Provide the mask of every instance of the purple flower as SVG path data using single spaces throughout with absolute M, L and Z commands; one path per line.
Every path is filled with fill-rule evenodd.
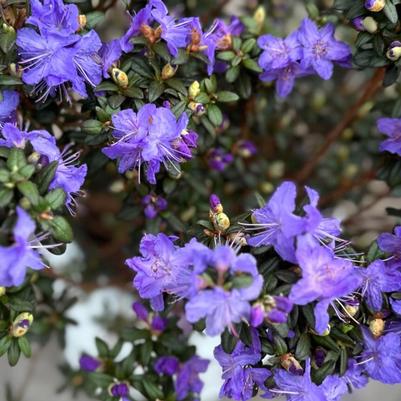
M 11 124 L 5 124 L 2 130 L 2 135 L 4 139 L 0 139 L 0 146 L 24 148 L 27 142 L 30 142 L 33 148 L 41 157 L 40 162 L 43 166 L 55 161 L 59 162 L 54 177 L 50 184 L 49 189 L 61 188 L 66 194 L 66 206 L 73 215 L 77 206 L 76 196 L 81 194 L 81 188 L 84 182 L 88 167 L 84 164 L 78 167 L 76 165 L 80 155 L 80 152 L 69 154 L 69 145 L 61 153 L 56 144 L 55 138 L 45 130 L 38 130 L 29 132 L 20 130 L 15 126 Z
M 6 287 L 17 286 L 21 285 L 25 278 L 27 269 L 40 270 L 46 266 L 42 261 L 39 254 L 35 249 L 40 247 L 39 242 L 34 235 L 36 227 L 35 223 L 27 213 L 21 207 L 16 207 L 17 216 L 17 220 L 13 230 L 13 235 L 14 243 L 8 247 L 0 246 L 0 257 L 2 261 L 0 265 L 0 286 Z
M 201 25 L 200 20 L 197 16 L 196 18 L 190 18 L 190 34 L 189 43 L 188 47 L 189 51 L 196 53 L 201 52 L 207 57 L 208 61 L 208 65 L 207 70 L 210 76 L 213 72 L 215 64 L 215 52 L 217 44 L 217 41 L 213 34 L 217 26 L 216 22 L 207 32 L 203 32 L 202 26 Z
M 364 350 L 360 356 L 361 361 L 360 362 L 371 378 L 386 384 L 395 384 L 401 382 L 401 348 L 400 335 L 397 333 L 388 333 L 376 339 L 373 336 L 367 328 L 361 328 L 364 336 Z
M 319 29 L 314 21 L 308 18 L 303 20 L 298 32 L 298 40 L 302 46 L 302 56 L 300 61 L 302 69 L 306 70 L 310 67 L 322 78 L 326 80 L 331 78 L 333 71 L 333 62 L 343 63 L 350 59 L 351 55 L 351 51 L 349 46 L 342 42 L 338 41 L 334 38 L 334 25 L 330 23 Z
M 211 169 L 218 171 L 224 171 L 227 166 L 233 162 L 234 158 L 232 154 L 231 153 L 227 153 L 224 149 L 220 148 L 214 148 L 216 149 L 211 149 L 208 153 L 207 157 L 208 159 L 208 164 Z
M 255 368 L 251 366 L 261 362 L 261 344 L 257 332 L 252 329 L 252 347 L 247 347 L 239 340 L 231 354 L 227 354 L 223 349 L 221 345 L 215 348 L 214 352 L 214 356 L 222 368 L 223 372 L 222 377 L 224 381 L 220 391 L 220 397 L 226 397 L 240 401 L 246 401 L 254 396 L 255 384 L 261 389 L 266 390 L 264 382 L 272 374 L 265 368 Z
M 277 189 L 265 206 L 259 209 L 254 210 L 252 216 L 253 224 L 245 224 L 250 231 L 256 231 L 248 240 L 249 245 L 256 247 L 264 245 L 271 245 L 282 258 L 291 262 L 296 263 L 294 238 L 304 230 L 304 222 L 301 218 L 293 214 L 295 208 L 296 188 L 294 183 L 290 182 L 284 182 Z
M 354 19 L 351 20 L 353 26 L 354 26 L 356 30 L 361 31 L 361 32 L 366 30 L 363 23 L 364 17 L 360 17 L 362 16 L 354 18 Z
M 153 331 L 161 333 L 162 332 L 166 329 L 168 321 L 167 320 L 167 319 L 162 317 L 158 315 L 154 315 L 156 316 L 153 316 L 151 322 L 150 327 L 152 330 Z
M 80 365 L 80 369 L 86 372 L 95 372 L 101 365 L 101 361 L 89 355 L 85 354 L 80 357 L 79 363 Z
M 258 40 L 258 45 L 263 51 L 259 58 L 259 66 L 267 71 L 281 69 L 285 68 L 301 59 L 302 51 L 300 44 L 298 41 L 298 33 L 294 32 L 285 39 L 275 37 L 269 34 L 260 36 Z
M 1 90 L 1 96 L 2 100 L 0 102 L 0 127 L 5 123 L 12 123 L 16 122 L 16 111 L 19 104 L 19 93 L 15 91 L 11 90 Z
M 271 393 L 275 395 L 279 395 L 281 394 L 286 395 L 288 401 L 328 401 L 322 388 L 313 383 L 310 376 L 311 370 L 310 359 L 307 359 L 304 373 L 303 375 L 293 374 L 282 369 L 275 370 L 274 379 L 277 389 L 269 389 L 268 394 Z
M 144 212 L 146 217 L 149 219 L 153 219 L 161 212 L 167 209 L 168 204 L 166 199 L 162 198 L 164 197 L 148 194 L 142 198 L 142 203 L 145 208 Z
M 146 322 L 148 321 L 149 314 L 147 309 L 146 308 L 143 304 L 143 303 L 137 301 L 132 304 L 132 308 L 138 318 L 143 321 Z
M 193 357 L 183 364 L 180 368 L 177 375 L 175 386 L 177 400 L 179 401 L 184 399 L 191 393 L 199 394 L 203 387 L 203 382 L 199 377 L 199 373 L 207 372 L 206 371 L 210 362 L 197 356 L 193 356 Z M 194 400 L 200 400 L 195 394 Z
M 305 187 L 310 203 L 303 208 L 306 214 L 305 219 L 305 234 L 307 234 L 307 239 L 311 239 L 316 245 L 329 241 L 331 243 L 338 241 L 342 242 L 343 244 L 347 242 L 337 237 L 341 232 L 340 223 L 336 218 L 325 218 L 320 212 L 317 207 L 319 199 L 318 193 L 314 190 L 308 187 Z
M 351 262 L 340 258 L 336 258 L 333 253 L 328 247 L 318 246 L 313 247 L 309 244 L 301 241 L 298 246 L 296 254 L 297 259 L 302 271 L 302 278 L 292 287 L 289 298 L 294 304 L 301 305 L 305 305 L 314 301 L 318 301 L 314 310 L 316 323 L 315 324 L 315 330 L 321 335 L 328 327 L 329 319 L 328 308 L 332 301 L 347 295 L 351 293 L 359 287 L 361 283 L 361 278 L 356 269 Z
M 41 94 L 39 101 L 55 95 L 58 89 L 68 98 L 67 85 L 71 85 L 75 91 L 83 97 L 87 96 L 85 83 L 95 86 L 101 82 L 102 70 L 98 54 L 102 44 L 95 31 L 91 31 L 82 37 L 75 34 L 64 36 L 53 30 L 44 30 L 40 34 L 30 28 L 23 28 L 18 31 L 17 40 L 18 51 L 21 59 L 20 63 L 23 67 L 22 79 L 27 84 L 35 86 L 35 92 Z
M 214 25 L 212 34 L 214 39 L 216 43 L 216 49 L 221 50 L 228 50 L 232 48 L 232 36 L 240 36 L 244 29 L 244 26 L 238 17 L 233 16 L 228 26 L 222 19 L 217 19 Z
M 186 131 L 189 120 L 187 114 L 183 113 L 178 121 L 170 109 L 163 107 L 158 108 L 153 104 L 146 104 L 136 113 L 131 109 L 124 110 L 112 116 L 113 128 L 113 135 L 116 140 L 114 144 L 103 149 L 103 153 L 112 159 L 118 159 L 118 167 L 120 174 L 132 169 L 138 169 L 139 178 L 142 164 L 147 168 L 147 179 L 151 184 L 156 184 L 156 174 L 160 169 L 161 164 L 172 163 L 170 164 L 180 163 L 192 157 L 190 148 L 195 146 L 187 143 L 187 136 L 192 135 Z
M 159 23 L 161 32 L 160 37 L 164 39 L 171 54 L 175 58 L 178 54 L 178 49 L 186 47 L 188 35 L 190 34 L 190 29 L 191 19 L 187 18 L 177 22 L 175 18 L 167 14 L 167 12 L 156 9 L 152 11 L 152 15 L 157 23 Z
M 144 235 L 140 244 L 140 251 L 142 256 L 138 257 L 134 257 L 125 261 L 127 265 L 136 272 L 133 284 L 142 298 L 150 299 L 152 308 L 158 312 L 164 309 L 163 293 L 168 284 L 172 282 L 175 266 L 175 259 L 174 259 L 176 248 L 171 238 L 161 233 L 156 236 L 149 234 Z
M 235 152 L 245 159 L 255 155 L 257 153 L 257 149 L 255 145 L 252 141 L 248 140 L 239 140 L 234 146 L 234 148 Z
M 117 384 L 113 384 L 110 388 L 110 395 L 113 397 L 117 397 L 123 401 L 128 401 L 129 389 L 128 385 L 125 383 L 115 383 Z
M 158 358 L 155 362 L 154 367 L 155 371 L 160 375 L 166 375 L 171 376 L 177 372 L 179 367 L 179 361 L 176 357 L 172 356 L 163 356 Z
M 265 319 L 267 319 L 272 323 L 286 323 L 288 316 L 292 309 L 292 303 L 287 297 L 281 296 L 265 296 L 262 304 L 257 304 L 252 307 L 250 322 L 251 326 L 256 327 L 262 324 Z
M 377 242 L 380 249 L 384 252 L 390 255 L 397 261 L 401 258 L 401 226 L 394 227 L 394 234 L 387 233 L 383 233 L 378 236 Z
M 102 60 L 103 70 L 103 78 L 109 78 L 110 76 L 109 71 L 114 64 L 119 60 L 122 54 L 121 42 L 118 38 L 107 43 L 103 44 L 101 50 L 100 48 L 99 54 Z
M 76 32 L 79 28 L 79 12 L 77 6 L 73 4 L 65 5 L 62 0 L 30 0 L 31 16 L 27 19 L 27 23 L 36 26 L 43 32 L 50 29 L 64 36 L 70 35 Z
M 324 394 L 327 401 L 339 401 L 342 397 L 342 396 L 348 392 L 348 388 L 345 380 L 337 375 L 328 375 L 325 379 L 321 385 L 319 386 L 322 390 Z
M 381 118 L 377 120 L 377 127 L 379 131 L 387 136 L 388 138 L 380 144 L 380 151 L 387 151 L 391 153 L 401 155 L 401 119 L 393 118 Z
M 252 255 L 248 254 L 241 254 L 237 256 L 232 248 L 225 246 L 218 246 L 213 252 L 212 260 L 209 262 L 210 266 L 214 267 L 218 275 L 218 285 L 211 289 L 201 290 L 186 303 L 185 308 L 186 316 L 189 322 L 194 323 L 206 317 L 206 333 L 211 336 L 220 334 L 227 327 L 231 328 L 234 323 L 238 323 L 243 319 L 249 319 L 251 310 L 251 306 L 248 302 L 255 299 L 259 296 L 262 287 L 263 281 L 257 270 L 256 261 Z M 230 292 L 223 287 L 225 279 L 224 276 L 227 272 L 231 277 L 242 273 L 250 276 L 252 281 L 247 287 L 239 288 L 233 288 Z
M 346 382 L 353 388 L 358 389 L 365 387 L 368 383 L 368 378 L 364 372 L 363 364 L 359 366 L 354 359 L 348 359 L 348 365 L 347 370 L 343 377 Z
M 401 272 L 387 265 L 382 260 L 376 260 L 367 267 L 359 269 L 360 274 L 363 278 L 362 289 L 362 294 L 366 299 L 367 305 L 374 311 L 381 311 L 383 300 L 383 293 L 397 291 L 401 290 Z

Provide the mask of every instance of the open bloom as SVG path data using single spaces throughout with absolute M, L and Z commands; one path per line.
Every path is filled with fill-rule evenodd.
M 374 311 L 381 311 L 383 300 L 383 293 L 397 291 L 401 290 L 401 272 L 393 267 L 386 265 L 382 260 L 376 260 L 367 267 L 359 269 L 361 275 L 363 279 L 362 290 L 362 294 L 366 299 L 368 306 Z
M 249 230 L 253 234 L 248 240 L 249 245 L 256 247 L 264 245 L 271 245 L 282 258 L 291 262 L 296 262 L 295 253 L 295 237 L 303 232 L 304 227 L 304 223 L 301 217 L 296 216 L 293 212 L 295 208 L 296 188 L 294 183 L 290 182 L 283 182 L 277 189 L 265 206 L 259 209 L 254 210 L 252 217 L 254 223 L 250 224 L 245 224 Z
M 300 63 L 304 70 L 310 67 L 322 78 L 326 80 L 331 78 L 333 71 L 333 62 L 344 64 L 350 60 L 351 54 L 350 47 L 346 44 L 335 39 L 334 34 L 335 26 L 330 23 L 319 29 L 315 22 L 308 18 L 303 20 L 298 32 L 298 40 L 302 47 L 302 55 Z
M 221 345 L 215 348 L 214 352 L 214 356 L 221 366 L 223 371 L 222 376 L 224 382 L 220 392 L 220 397 L 227 397 L 234 400 L 243 401 L 250 400 L 254 395 L 256 385 L 260 389 L 266 389 L 264 382 L 272 374 L 267 368 L 253 367 L 253 365 L 257 365 L 261 360 L 261 346 L 259 337 L 256 331 L 252 329 L 252 346 L 248 347 L 239 341 L 231 354 L 225 353 Z
M 401 155 L 401 119 L 395 118 L 381 118 L 377 120 L 377 127 L 379 131 L 387 136 L 388 138 L 380 144 L 380 151 L 387 151 L 391 153 Z
M 186 316 L 189 322 L 194 323 L 206 317 L 206 331 L 209 336 L 217 335 L 223 332 L 226 327 L 232 328 L 234 323 L 238 323 L 243 319 L 249 319 L 251 310 L 251 306 L 249 301 L 256 299 L 259 295 L 262 287 L 263 281 L 257 270 L 256 261 L 252 255 L 248 254 L 241 254 L 237 256 L 232 248 L 225 246 L 219 246 L 213 251 L 212 260 L 209 262 L 211 267 L 215 269 L 219 278 L 217 285 L 210 289 L 205 289 L 200 291 L 188 301 L 185 307 Z M 243 287 L 229 290 L 224 287 L 224 275 L 226 272 L 230 276 L 245 274 L 250 277 L 250 285 Z
M 157 107 L 153 104 L 146 104 L 136 113 L 130 108 L 113 115 L 113 135 L 116 140 L 113 144 L 103 149 L 103 153 L 112 159 L 118 159 L 118 168 L 120 173 L 133 169 L 137 169 L 140 177 L 142 164 L 147 168 L 146 175 L 148 182 L 156 184 L 156 174 L 160 169 L 161 164 L 174 166 L 175 163 L 180 163 L 192 157 L 190 149 L 196 145 L 196 134 L 191 134 L 186 130 L 189 119 L 185 112 L 177 120 L 171 110 L 165 107 Z
M 360 356 L 360 362 L 371 378 L 387 384 L 401 383 L 401 343 L 399 333 L 388 333 L 376 339 L 373 336 L 367 328 L 363 328 L 364 342 L 364 350 Z
M 44 269 L 45 265 L 42 261 L 40 256 L 37 251 L 39 241 L 34 235 L 36 228 L 35 222 L 31 218 L 22 208 L 17 207 L 17 220 L 13 230 L 14 243 L 8 247 L 0 246 L 0 257 L 1 261 L 0 268 L 0 286 L 7 287 L 14 286 L 18 286 L 22 284 L 25 278 L 27 269 L 30 268 L 36 270 Z
M 315 319 L 315 329 L 320 335 L 327 329 L 329 321 L 328 306 L 335 300 L 351 293 L 357 289 L 361 283 L 361 278 L 356 269 L 351 262 L 340 258 L 336 258 L 331 250 L 322 246 L 311 247 L 308 243 L 301 242 L 298 247 L 296 254 L 297 259 L 302 271 L 302 278 L 292 287 L 289 298 L 294 304 L 305 305 L 314 301 L 318 301 L 314 309 Z
M 0 102 L 0 126 L 7 122 L 12 123 L 16 121 L 16 110 L 19 104 L 19 96 L 18 92 L 11 90 L 2 90 L 1 93 L 2 99 Z
M 12 124 L 6 123 L 2 130 L 0 140 L 0 146 L 24 148 L 29 141 L 33 148 L 41 157 L 40 162 L 43 167 L 52 162 L 58 163 L 54 178 L 50 184 L 49 189 L 61 188 L 66 194 L 66 206 L 73 215 L 77 206 L 75 196 L 80 195 L 80 191 L 85 179 L 88 167 L 84 164 L 80 166 L 76 166 L 80 153 L 69 154 L 69 147 L 66 147 L 62 153 L 56 144 L 56 140 L 51 134 L 44 130 L 26 131 L 22 131 Z

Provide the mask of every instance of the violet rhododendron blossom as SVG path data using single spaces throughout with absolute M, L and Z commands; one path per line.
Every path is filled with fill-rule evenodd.
M 184 112 L 178 120 L 169 108 L 157 107 L 152 104 L 146 104 L 136 113 L 130 109 L 123 110 L 113 116 L 113 136 L 116 142 L 103 149 L 103 153 L 111 159 L 117 159 L 119 172 L 123 173 L 129 170 L 138 170 L 138 180 L 141 174 L 142 165 L 146 171 L 146 178 L 151 184 L 156 184 L 156 175 L 160 170 L 162 163 L 166 166 L 184 162 L 192 157 L 191 148 L 196 147 L 196 134 L 187 131 L 188 117 Z
M 17 217 L 16 222 L 13 228 L 13 242 L 9 247 L 0 246 L 0 257 L 2 261 L 0 268 L 0 286 L 5 287 L 18 286 L 22 284 L 25 278 L 26 273 L 28 269 L 40 270 L 46 267 L 36 249 L 40 247 L 39 239 L 35 235 L 36 227 L 35 223 L 27 213 L 21 207 L 16 208 Z

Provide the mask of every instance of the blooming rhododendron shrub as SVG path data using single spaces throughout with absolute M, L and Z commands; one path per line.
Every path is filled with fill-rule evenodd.
M 399 76 L 401 69 L 400 1 L 396 0 L 272 1 L 182 0 L 119 1 L 0 0 L 0 328 L 0 358 L 18 373 L 20 359 L 32 357 L 32 371 L 44 345 L 56 335 L 66 360 L 61 369 L 64 391 L 83 392 L 93 400 L 194 401 L 285 397 L 290 401 L 335 401 L 375 380 L 387 385 L 401 383 L 401 109 Z M 0 399 L 23 400 L 25 394 L 8 383 L 0 389 Z M 211 337 L 217 344 L 208 353 L 203 339 Z M 221 378 L 209 377 L 212 365 L 220 367 Z M 106 290 L 115 298 L 99 299 Z M 90 303 L 95 312 L 84 309 Z

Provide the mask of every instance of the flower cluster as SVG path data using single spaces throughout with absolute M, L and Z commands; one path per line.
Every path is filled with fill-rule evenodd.
M 81 35 L 77 32 L 82 29 L 79 22 L 79 11 L 75 4 L 65 5 L 62 0 L 31 0 L 31 15 L 26 22 L 33 26 L 20 29 L 17 35 L 17 44 L 20 57 L 20 64 L 23 70 L 22 78 L 25 83 L 34 87 L 34 93 L 40 95 L 39 100 L 44 100 L 49 96 L 55 96 L 58 91 L 61 96 L 69 97 L 67 89 L 71 86 L 74 91 L 83 97 L 87 96 L 86 83 L 94 87 L 100 83 L 102 78 L 102 65 L 99 52 L 103 44 L 96 32 L 92 30 Z
M 177 169 L 176 165 L 192 157 L 191 149 L 196 147 L 197 135 L 194 131 L 187 131 L 189 119 L 185 112 L 177 119 L 169 108 L 157 106 L 153 104 L 146 104 L 136 113 L 130 108 L 113 115 L 112 121 L 113 125 L 113 136 L 116 141 L 111 145 L 103 149 L 103 153 L 112 159 L 118 159 L 118 168 L 120 173 L 135 169 L 138 171 L 138 180 L 140 180 L 141 166 L 145 166 L 147 179 L 151 184 L 156 184 L 156 175 L 159 171 L 162 163 L 169 169 Z
M 285 39 L 275 37 L 271 35 L 262 35 L 258 40 L 258 44 L 263 51 L 259 59 L 259 64 L 263 71 L 260 77 L 263 81 L 269 82 L 276 81 L 276 90 L 278 95 L 285 98 L 293 89 L 296 78 L 307 75 L 316 74 L 326 81 L 332 77 L 334 63 L 344 66 L 350 66 L 351 51 L 348 45 L 335 39 L 334 36 L 334 25 L 329 23 L 320 29 L 313 20 L 305 18 L 298 30 L 292 33 Z
M 212 251 L 194 238 L 183 247 L 179 247 L 174 244 L 174 239 L 163 234 L 153 235 L 147 234 L 142 239 L 140 248 L 142 256 L 126 260 L 127 265 L 136 272 L 134 285 L 142 298 L 150 299 L 152 307 L 156 310 L 164 310 L 163 294 L 166 293 L 180 299 L 186 299 L 185 314 L 189 322 L 195 323 L 204 318 L 206 319 L 206 332 L 210 335 L 216 335 L 222 333 L 226 327 L 235 331 L 233 324 L 250 318 L 251 308 L 250 302 L 259 296 L 263 281 L 257 270 L 256 261 L 251 255 L 247 254 L 236 255 L 235 250 L 228 246 L 220 245 Z M 240 280 L 242 276 L 244 283 Z

